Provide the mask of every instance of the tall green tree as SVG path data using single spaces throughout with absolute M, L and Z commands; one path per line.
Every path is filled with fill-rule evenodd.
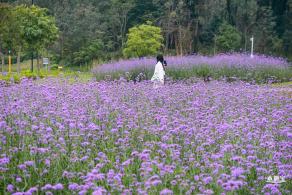
M 252 35 L 253 29 L 257 24 L 257 14 L 258 8 L 257 1 L 255 0 L 232 0 L 231 3 L 232 3 L 233 11 L 232 13 L 234 20 L 235 25 L 241 34 L 242 40 L 242 46 L 240 46 L 244 48 L 244 51 L 247 51 L 248 44 Z
M 21 52 L 26 50 L 28 45 L 24 39 L 23 38 L 21 34 L 22 27 L 23 23 L 22 17 L 18 15 L 19 13 L 19 7 L 16 7 L 11 10 L 11 18 L 9 28 L 9 35 L 12 43 L 11 46 L 17 53 L 17 69 L 18 75 L 20 72 L 20 62 Z
M 257 17 L 256 26 L 254 31 L 255 37 L 255 45 L 257 49 L 257 53 L 258 52 L 264 53 L 271 52 L 278 47 L 282 47 L 277 44 L 280 44 L 278 38 L 278 37 L 275 32 L 275 24 L 276 26 L 275 18 L 273 15 L 271 7 L 267 6 L 260 6 L 259 9 L 257 13 Z
M 80 49 L 78 52 L 74 53 L 74 63 L 77 64 L 82 65 L 87 64 L 87 65 L 91 62 L 96 59 L 99 60 L 99 59 L 103 59 L 104 55 L 105 55 L 103 49 L 104 51 L 104 46 L 102 41 L 98 39 L 93 41 L 90 44 Z
M 4 65 L 5 63 L 4 52 L 5 54 L 4 50 L 7 49 L 7 43 L 9 35 L 9 29 L 8 31 L 9 23 L 10 19 L 11 20 L 10 14 L 11 10 L 11 7 L 7 4 L 0 3 L 0 48 L 1 66 L 1 71 L 3 74 L 4 70 Z
M 285 13 L 283 18 L 285 26 L 285 30 L 283 36 L 283 46 L 284 52 L 286 57 L 290 57 L 292 60 L 292 0 L 288 0 L 287 5 L 288 3 L 287 9 Z
M 128 37 L 125 48 L 124 48 L 123 52 L 126 58 L 127 57 L 141 57 L 158 54 L 157 53 L 162 46 L 163 39 L 160 28 L 149 24 L 145 24 L 134 27 L 133 27 L 129 30 Z
M 17 19 L 20 24 L 20 36 L 27 44 L 32 54 L 33 55 L 33 52 L 39 52 L 43 49 L 47 47 L 57 39 L 58 35 L 58 29 L 56 26 L 55 21 L 53 17 L 47 14 L 47 9 L 37 7 L 37 6 L 19 6 L 15 8 Z M 32 57 L 31 70 L 33 72 L 33 56 Z M 38 68 L 39 70 L 39 65 Z
M 235 51 L 240 47 L 241 37 L 239 33 L 236 28 L 226 22 L 223 22 L 219 29 L 219 32 L 216 38 L 217 45 L 220 51 L 227 52 L 231 51 Z
M 25 42 L 20 35 L 21 21 L 17 16 L 17 12 L 15 8 L 15 7 L 10 6 L 7 4 L 3 4 L 1 5 L 0 6 L 1 17 L 0 26 L 1 26 L 0 33 L 1 50 L 5 49 L 7 54 L 7 50 L 11 54 L 17 53 L 17 71 L 19 74 L 20 70 L 20 59 L 21 49 L 24 49 L 26 44 L 25 43 Z M 5 55 L 1 52 L 2 56 L 4 56 Z M 2 65 L 4 62 L 4 58 L 3 60 Z

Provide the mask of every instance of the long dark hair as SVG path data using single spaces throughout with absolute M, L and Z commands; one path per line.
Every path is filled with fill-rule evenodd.
M 161 62 L 163 64 L 161 65 L 167 66 L 167 62 L 164 60 L 163 55 L 159 54 L 159 56 L 158 54 L 156 60 L 157 58 L 157 62 Z

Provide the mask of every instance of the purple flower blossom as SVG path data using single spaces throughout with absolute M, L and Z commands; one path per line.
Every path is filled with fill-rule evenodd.
M 199 176 L 197 175 L 195 175 L 194 178 L 195 181 L 199 181 Z
M 68 189 L 72 191 L 78 191 L 79 189 L 79 185 L 75 183 L 72 183 L 68 185 Z
M 93 195 L 101 195 L 106 194 L 107 191 L 103 188 L 102 187 L 98 187 L 92 194 Z
M 203 178 L 203 182 L 206 184 L 208 184 L 212 182 L 213 180 L 213 178 L 209 176 L 210 177 Z
M 64 188 L 62 184 L 60 183 L 57 184 L 53 186 L 54 190 L 63 190 Z
M 160 195 L 172 195 L 173 194 L 172 190 L 167 189 L 163 189 L 160 193 Z
M 34 166 L 35 162 L 34 164 L 34 161 L 26 161 L 24 164 L 28 166 Z
M 21 170 L 25 170 L 27 166 L 25 164 L 21 164 L 17 166 L 19 167 L 18 168 Z
M 22 180 L 19 176 L 18 178 L 17 176 L 16 181 L 18 183 L 22 182 Z
M 30 188 L 27 192 L 31 194 L 34 194 L 38 192 L 38 188 L 37 187 L 34 187 Z
M 0 159 L 0 166 L 3 166 L 9 164 L 10 160 L 9 158 L 5 157 L 1 158 Z
M 237 167 L 233 169 L 232 168 L 231 175 L 234 177 L 238 177 L 244 173 L 245 173 L 244 169 L 243 169 L 239 167 L 237 169 Z
M 8 184 L 10 185 L 7 185 L 7 191 L 11 193 L 14 191 L 14 186 L 12 184 Z
M 42 191 L 53 190 L 54 188 L 51 184 L 47 184 L 41 188 Z

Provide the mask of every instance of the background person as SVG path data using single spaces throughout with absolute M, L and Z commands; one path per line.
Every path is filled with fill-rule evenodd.
M 165 70 L 164 66 L 168 65 L 167 64 L 162 55 L 158 55 L 157 58 L 157 65 L 156 63 L 154 73 L 153 75 L 151 79 L 151 80 L 153 83 L 154 88 L 158 88 L 164 85 Z

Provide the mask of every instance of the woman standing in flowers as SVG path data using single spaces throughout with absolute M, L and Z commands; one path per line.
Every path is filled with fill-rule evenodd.
M 164 85 L 164 81 L 165 71 L 164 66 L 167 66 L 167 64 L 162 55 L 158 55 L 157 58 L 157 64 L 155 66 L 155 70 L 153 75 L 151 79 L 151 80 L 154 84 L 154 87 L 155 89 L 160 87 L 160 86 Z

